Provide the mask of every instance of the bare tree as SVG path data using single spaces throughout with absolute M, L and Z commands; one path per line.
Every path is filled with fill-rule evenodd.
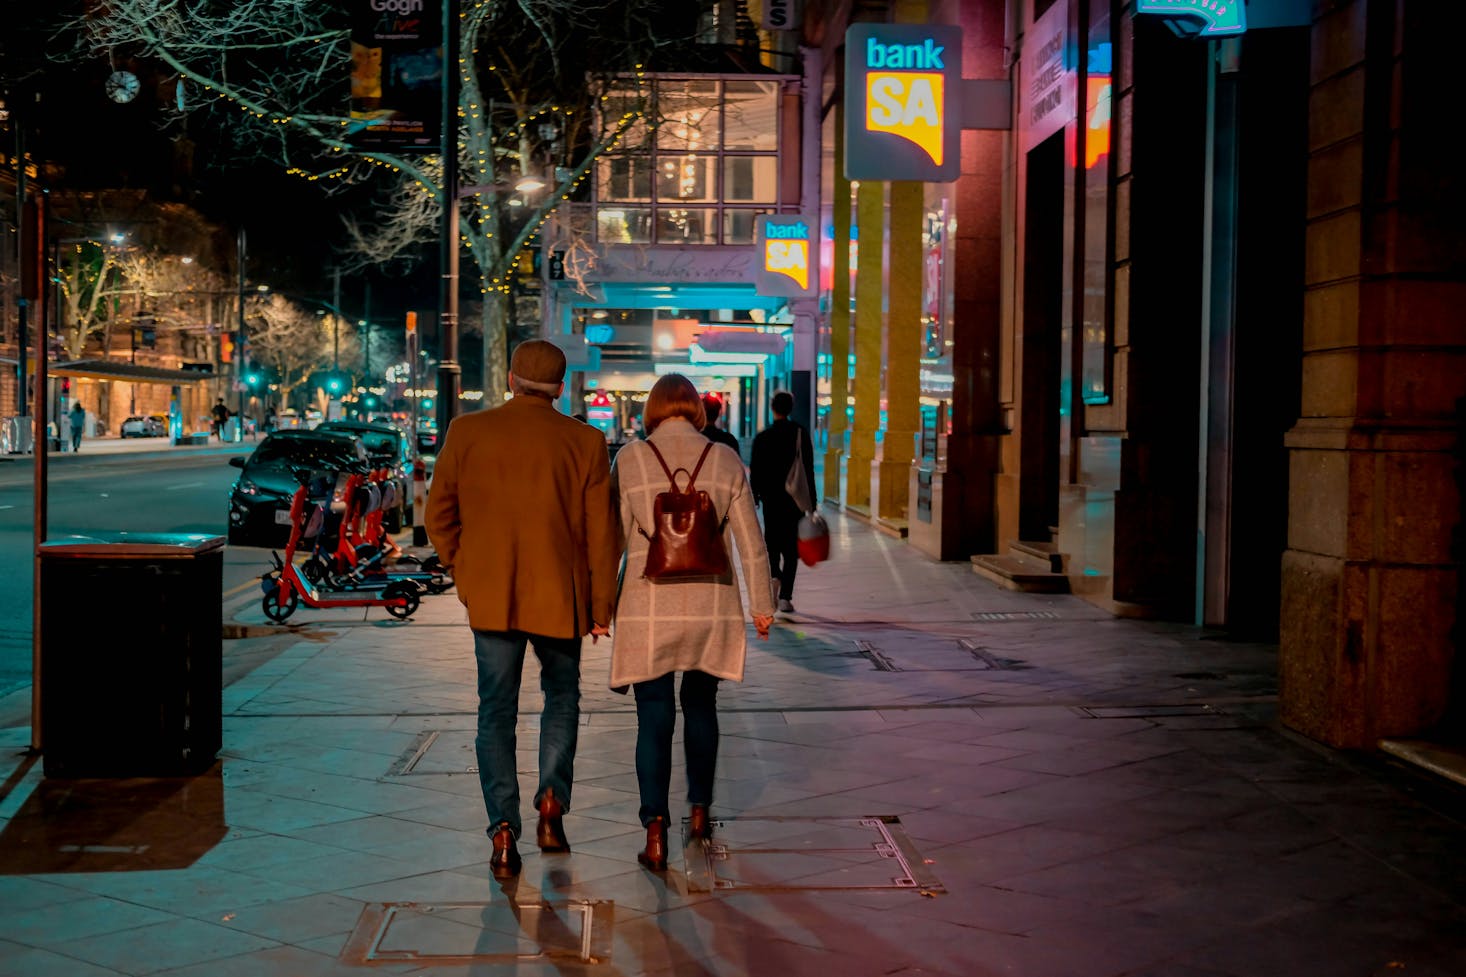
M 483 310 L 485 402 L 497 403 L 507 383 L 507 353 L 504 340 L 510 271 L 520 251 L 559 205 L 575 196 L 594 163 L 637 120 L 634 112 L 612 115 L 609 127 L 595 131 L 593 112 L 613 75 L 639 73 L 662 46 L 687 41 L 695 31 L 703 0 L 480 0 L 462 11 L 460 21 L 460 159 L 464 194 L 449 204 L 459 209 L 459 229 L 477 271 Z M 344 113 L 344 83 L 350 72 L 350 36 L 337 5 L 311 0 L 114 0 L 94 8 L 76 24 L 86 51 L 109 57 L 118 51 L 155 60 L 194 96 L 179 98 L 187 110 L 225 113 L 240 146 L 279 161 L 290 171 L 329 186 L 351 185 L 384 175 L 390 182 L 379 220 L 365 219 L 347 226 L 348 244 L 362 262 L 393 260 L 435 238 L 436 217 L 445 204 L 440 159 L 358 147 L 350 138 L 356 123 Z M 531 174 L 545 182 L 544 191 L 531 198 L 516 196 L 515 183 Z
M 331 363 L 333 336 L 327 320 L 279 295 L 251 299 L 246 310 L 246 327 L 251 354 L 256 362 L 269 369 L 277 376 L 281 401 L 287 403 L 292 392 L 306 383 L 313 374 Z

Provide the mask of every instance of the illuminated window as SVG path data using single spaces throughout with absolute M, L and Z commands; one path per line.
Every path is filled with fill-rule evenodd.
M 779 155 L 781 79 L 658 76 L 640 83 L 642 89 L 614 91 L 601 104 L 603 132 L 625 127 L 621 140 L 596 163 L 596 237 L 605 243 L 716 244 L 752 244 L 754 218 L 761 213 L 776 212 L 781 200 Z M 630 119 L 640 111 L 646 120 Z

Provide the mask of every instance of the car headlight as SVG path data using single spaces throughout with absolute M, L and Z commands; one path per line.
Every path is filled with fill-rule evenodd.
M 255 483 L 248 479 L 241 477 L 236 484 L 236 491 L 240 494 L 250 496 L 254 496 L 260 494 L 260 489 Z

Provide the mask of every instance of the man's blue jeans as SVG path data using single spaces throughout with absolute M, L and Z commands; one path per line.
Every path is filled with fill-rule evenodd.
M 643 826 L 658 818 L 670 820 L 669 802 L 673 737 L 676 721 L 677 704 L 674 695 L 674 673 L 668 673 L 660 678 L 633 684 L 637 708 L 638 728 L 635 757 L 641 803 L 639 814 Z M 689 804 L 711 805 L 719 739 L 716 698 L 719 679 L 698 670 L 683 672 L 680 694 L 685 725 L 684 742 Z
M 549 638 L 516 631 L 502 632 L 474 630 L 479 704 L 475 750 L 491 835 L 499 824 L 508 822 L 516 838 L 521 834 L 520 797 L 516 763 L 516 729 L 519 697 L 526 645 L 532 645 L 541 667 L 541 687 L 544 697 L 539 743 L 539 786 L 534 799 L 536 807 L 547 788 L 552 788 L 563 809 L 569 811 L 579 717 L 579 673 L 581 638 Z

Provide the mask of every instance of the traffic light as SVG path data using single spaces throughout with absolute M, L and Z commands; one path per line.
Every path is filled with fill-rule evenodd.
M 229 335 L 221 335 L 220 340 L 220 363 L 232 363 L 235 346 L 235 340 L 233 336 Z
M 254 372 L 250 372 L 245 375 L 244 378 L 245 383 L 252 388 L 256 387 L 260 382 L 261 378 L 259 374 Z
M 421 402 L 422 409 L 427 410 L 433 410 L 433 400 L 430 398 L 424 398 Z
M 327 379 L 327 390 L 333 394 L 341 392 L 343 385 L 341 378 L 337 376 L 333 376 Z

